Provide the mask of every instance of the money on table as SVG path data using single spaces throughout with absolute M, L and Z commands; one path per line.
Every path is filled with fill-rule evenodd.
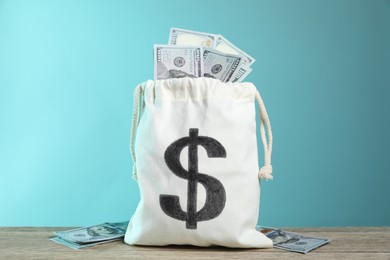
M 127 220 L 126 222 L 112 223 L 104 223 L 102 224 L 63 231 L 53 232 L 56 236 L 50 239 L 55 242 L 66 246 L 75 249 L 79 249 L 113 241 L 120 239 L 124 236 L 129 222 Z
M 330 242 L 330 239 L 324 238 L 304 236 L 299 234 L 282 230 L 269 228 L 257 227 L 260 232 L 264 234 L 272 240 L 275 248 L 296 252 L 303 253 L 305 254 L 325 244 Z
M 50 238 L 50 240 L 57 243 L 68 247 L 74 249 L 80 249 L 90 247 L 97 245 L 112 242 L 118 240 L 122 238 L 112 239 L 106 240 L 98 242 L 88 243 L 83 244 L 69 241 L 66 240 L 61 238 L 62 237 L 55 236 L 57 237 Z

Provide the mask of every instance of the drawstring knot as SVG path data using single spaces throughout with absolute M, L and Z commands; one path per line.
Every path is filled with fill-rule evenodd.
M 273 168 L 272 170 L 272 165 L 266 165 L 264 166 L 260 169 L 260 170 L 258 174 L 259 179 L 272 180 L 273 178 L 272 174 Z

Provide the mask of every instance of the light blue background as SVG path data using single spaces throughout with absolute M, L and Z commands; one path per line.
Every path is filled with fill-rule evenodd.
M 378 0 L 290 1 L 111 1 L 0 1 L 0 226 L 77 226 L 130 219 L 139 199 L 137 184 L 130 178 L 132 165 L 129 150 L 133 90 L 137 83 L 153 78 L 153 43 L 167 43 L 170 26 L 222 34 L 257 59 L 253 67 L 254 71 L 247 79 L 255 83 L 264 98 L 274 131 L 274 181 L 262 182 L 260 223 L 269 226 L 325 226 L 390 225 L 389 117 L 390 57 L 390 2 Z

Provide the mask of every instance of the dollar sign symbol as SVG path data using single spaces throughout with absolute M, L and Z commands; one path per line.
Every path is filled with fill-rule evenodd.
M 206 151 L 209 158 L 226 157 L 226 152 L 224 147 L 216 140 L 212 138 L 204 136 L 198 136 L 198 128 L 190 128 L 188 137 L 184 137 L 174 142 L 166 149 L 164 157 L 168 168 L 178 177 L 188 180 L 187 195 L 187 212 L 183 211 L 180 205 L 178 196 L 160 194 L 160 205 L 163 211 L 169 216 L 182 221 L 186 221 L 186 229 L 197 229 L 197 222 L 209 220 L 218 216 L 224 208 L 226 199 L 225 189 L 221 182 L 217 179 L 208 175 L 204 174 L 198 172 L 198 145 L 201 145 Z M 197 186 L 198 182 L 202 184 L 206 191 L 206 202 L 202 209 L 197 212 Z M 188 171 L 184 169 L 180 162 L 180 156 L 182 149 L 188 145 Z

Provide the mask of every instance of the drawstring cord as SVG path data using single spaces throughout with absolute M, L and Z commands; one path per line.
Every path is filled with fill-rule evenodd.
M 137 169 L 136 164 L 136 157 L 134 143 L 135 145 L 135 138 L 140 118 L 141 112 L 141 108 L 142 104 L 141 99 L 143 98 L 142 93 L 142 86 L 138 85 L 135 90 L 134 93 L 133 113 L 132 120 L 131 136 L 130 149 L 130 150 L 133 162 L 133 179 L 137 181 L 138 181 Z
M 261 137 L 264 148 L 264 166 L 259 170 L 258 176 L 260 179 L 271 180 L 273 179 L 272 172 L 271 158 L 272 150 L 272 146 L 273 140 L 272 131 L 269 118 L 263 101 L 258 91 L 256 91 L 255 97 L 259 106 L 260 120 L 260 129 Z M 266 135 L 266 130 L 267 132 L 267 138 Z

